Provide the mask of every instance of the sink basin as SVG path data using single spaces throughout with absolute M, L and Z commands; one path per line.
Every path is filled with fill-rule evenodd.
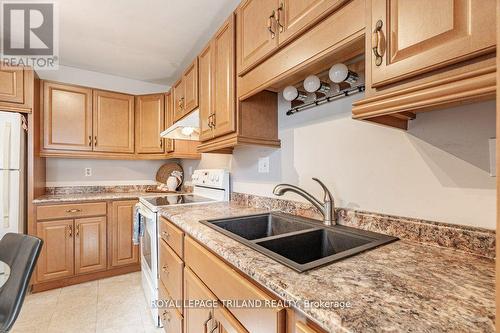
M 337 225 L 329 227 L 323 226 L 319 221 L 286 214 L 272 212 L 270 213 L 203 221 L 200 222 L 240 242 L 297 271 L 302 272 L 334 262 L 373 248 L 389 243 L 398 239 L 394 237 L 344 226 Z
M 223 219 L 214 221 L 211 221 L 212 226 L 215 226 L 220 232 L 233 234 L 248 240 L 253 240 L 307 229 L 311 229 L 311 225 L 294 220 L 275 214 L 261 214 L 259 215 L 246 216 L 240 217 Z

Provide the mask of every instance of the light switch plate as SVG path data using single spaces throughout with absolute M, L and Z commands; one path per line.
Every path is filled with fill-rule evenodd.
M 496 138 L 490 138 L 489 141 L 489 146 L 490 166 L 490 176 L 492 177 L 496 177 Z
M 84 173 L 85 177 L 89 177 L 92 176 L 92 169 L 90 168 L 85 168 L 85 172 Z
M 269 157 L 262 157 L 264 158 L 259 158 L 258 163 L 258 172 L 261 173 L 269 173 Z

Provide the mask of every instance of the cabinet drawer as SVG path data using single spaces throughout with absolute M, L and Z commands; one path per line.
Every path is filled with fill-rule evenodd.
M 186 236 L 185 243 L 185 262 L 218 298 L 222 300 L 254 300 L 271 301 L 276 299 L 270 296 L 252 283 L 245 277 L 192 239 Z M 264 307 L 262 308 L 229 308 L 230 311 L 243 326 L 250 332 L 285 332 L 285 309 L 281 307 L 270 308 Z
M 180 229 L 175 226 L 168 220 L 162 217 L 160 220 L 160 224 L 159 228 L 160 232 L 160 236 L 175 252 L 182 259 L 184 254 L 183 243 L 183 239 L 184 233 Z
M 177 304 L 182 304 L 183 298 L 183 271 L 184 263 L 164 241 L 159 241 L 159 270 L 160 280 L 162 283 L 171 299 Z M 182 314 L 182 305 L 179 310 Z
M 87 216 L 95 216 L 106 215 L 106 202 L 101 202 L 97 203 L 71 204 L 57 205 L 37 206 L 37 219 L 40 220 L 54 219 L 65 218 L 75 218 Z
M 160 319 L 163 325 L 163 328 L 166 333 L 175 332 L 182 333 L 183 329 L 183 318 L 181 314 L 175 309 L 171 308 L 160 308 L 159 311 Z M 160 299 L 166 301 L 170 299 L 170 298 L 163 285 L 160 282 L 159 287 Z

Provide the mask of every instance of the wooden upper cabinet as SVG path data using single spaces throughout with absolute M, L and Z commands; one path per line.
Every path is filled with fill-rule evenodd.
M 152 94 L 154 95 L 135 96 L 135 138 L 136 152 L 139 153 L 164 153 L 163 140 L 159 135 L 165 129 L 165 123 L 164 94 Z
M 39 282 L 71 276 L 73 275 L 74 254 L 73 235 L 74 237 L 73 220 L 67 220 L 59 220 L 44 222 L 37 222 L 37 236 L 43 240 L 44 242 L 37 265 L 37 280 Z
M 252 66 L 277 48 L 278 44 L 278 35 L 276 19 L 278 4 L 278 0 L 245 0 L 236 10 L 237 15 L 238 35 L 237 41 L 238 55 L 238 74 L 242 75 Z
M 184 93 L 184 99 L 185 97 L 184 106 L 184 115 L 189 113 L 198 107 L 198 62 L 197 57 L 190 66 L 186 70 L 183 75 L 184 87 L 185 92 Z
M 106 91 L 93 90 L 93 123 L 94 145 L 94 151 L 121 153 L 134 153 L 134 96 Z
M 75 238 L 75 274 L 82 274 L 105 270 L 107 266 L 106 259 L 107 250 L 106 233 L 106 217 L 93 217 L 89 218 L 75 219 L 75 230 L 74 234 Z
M 24 103 L 24 73 L 23 69 L 5 68 L 0 69 L 0 102 Z
M 371 26 L 366 29 L 372 33 L 372 46 L 381 57 L 378 57 L 371 51 L 372 87 L 377 87 L 416 75 L 424 73 L 486 53 L 494 50 L 496 44 L 495 35 L 495 21 L 496 5 L 495 0 L 421 0 L 417 1 L 397 0 L 372 0 Z
M 347 2 L 347 0 L 280 0 L 277 12 L 278 17 L 279 43 L 281 44 L 296 36 L 343 3 Z
M 115 267 L 139 263 L 139 250 L 138 245 L 134 245 L 132 241 L 133 233 L 133 229 L 134 207 L 137 202 L 136 200 L 130 200 L 128 201 L 113 201 L 109 229 L 110 227 L 110 244 L 109 248 L 111 253 L 111 261 L 110 265 Z
M 43 82 L 43 148 L 48 149 L 91 151 L 93 142 L 92 137 L 92 90 L 87 88 L 60 84 L 51 82 Z
M 212 75 L 213 68 L 212 59 L 212 49 L 213 41 L 210 41 L 208 45 L 201 52 L 198 57 L 199 69 L 199 102 L 200 124 L 200 141 L 204 141 L 213 138 L 212 123 L 213 114 L 212 93 L 213 80 Z
M 182 118 L 185 113 L 184 114 L 185 106 L 185 97 L 184 82 L 181 77 L 173 86 L 172 88 L 173 108 L 173 120 L 174 122 Z
M 214 109 L 213 111 L 215 115 L 213 123 L 215 130 L 214 136 L 217 137 L 232 132 L 236 131 L 235 108 L 235 20 L 233 14 L 226 21 L 216 34 L 213 41 L 213 68 L 212 72 L 214 89 L 213 90 L 213 97 Z
M 174 108 L 173 103 L 173 99 L 172 94 L 169 92 L 165 94 L 165 129 L 169 128 L 174 122 L 174 116 L 173 112 Z M 172 139 L 164 139 L 165 153 L 169 153 L 174 151 L 174 140 Z

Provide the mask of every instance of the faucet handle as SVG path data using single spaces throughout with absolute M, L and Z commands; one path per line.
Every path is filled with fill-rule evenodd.
M 323 188 L 324 192 L 324 202 L 329 201 L 333 202 L 333 197 L 331 193 L 328 189 L 324 183 L 317 178 L 313 177 L 312 179 L 318 183 Z

